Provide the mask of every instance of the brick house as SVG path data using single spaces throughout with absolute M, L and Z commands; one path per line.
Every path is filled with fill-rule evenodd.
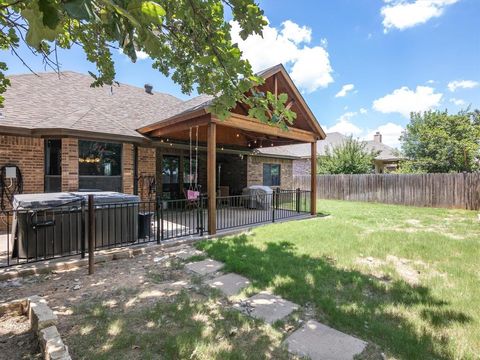
M 23 177 L 23 193 L 87 190 L 108 190 L 139 194 L 143 199 L 152 198 L 158 194 L 168 198 L 181 198 L 193 175 L 189 170 L 198 167 L 198 185 L 207 190 L 207 168 L 206 127 L 202 127 L 211 98 L 203 95 L 184 101 L 168 94 L 154 92 L 148 84 L 144 89 L 124 84 L 109 87 L 91 88 L 91 76 L 68 71 L 59 75 L 55 73 L 31 74 L 9 76 L 11 85 L 5 94 L 4 108 L 0 109 L 0 167 L 4 172 L 7 165 L 17 166 Z M 299 139 L 306 140 L 324 137 L 323 131 L 281 65 L 266 70 L 263 75 L 277 90 L 277 75 L 279 91 L 286 91 L 290 94 L 292 109 L 299 114 L 298 126 L 287 136 L 266 127 L 263 133 L 255 132 L 246 121 L 244 105 L 240 104 L 233 112 L 243 125 L 235 129 L 217 122 L 221 131 L 217 139 L 215 177 L 217 186 L 224 194 L 239 195 L 244 187 L 256 184 L 292 189 L 294 156 L 286 154 L 269 154 L 258 151 L 263 147 L 297 143 Z M 191 115 L 198 115 L 180 130 L 163 136 L 159 127 L 167 124 L 172 128 Z

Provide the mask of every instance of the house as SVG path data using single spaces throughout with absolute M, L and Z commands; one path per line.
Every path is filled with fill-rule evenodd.
M 281 146 L 272 148 L 263 148 L 258 150 L 262 155 L 279 156 L 289 156 L 295 158 L 292 165 L 294 175 L 306 175 L 310 174 L 310 148 L 308 144 L 296 144 L 294 145 Z M 374 163 L 376 173 L 381 173 L 394 171 L 397 167 L 399 162 L 402 158 L 397 150 L 383 143 L 381 134 L 377 132 L 372 140 L 365 141 L 367 151 L 379 152 L 375 158 Z M 317 141 L 317 153 L 320 158 L 326 154 L 326 149 L 341 145 L 348 137 L 337 132 L 326 133 L 326 138 Z
M 266 82 L 258 89 L 288 93 L 288 102 L 297 115 L 296 123 L 287 131 L 261 123 L 248 117 L 248 110 L 244 104 L 238 104 L 229 119 L 222 121 L 207 111 L 213 98 L 203 95 L 184 101 L 168 94 L 156 92 L 147 84 L 144 89 L 128 85 L 91 88 L 91 76 L 72 72 L 15 75 L 10 77 L 11 85 L 5 94 L 4 108 L 0 109 L 0 166 L 3 175 L 7 166 L 17 166 L 23 180 L 23 193 L 89 190 L 108 190 L 139 194 L 142 199 L 151 199 L 158 195 L 166 199 L 184 198 L 185 190 L 193 186 L 208 194 L 210 213 L 216 209 L 216 195 L 239 195 L 244 187 L 257 184 L 292 189 L 293 160 L 297 158 L 288 154 L 262 154 L 256 150 L 268 146 L 290 145 L 304 143 L 314 144 L 317 140 L 325 138 L 325 134 L 282 65 L 278 65 L 261 72 Z M 209 216 L 210 233 L 215 233 L 215 217 Z M 311 146 L 311 156 L 316 157 L 316 147 Z M 312 214 L 315 210 L 315 198 L 312 194 Z

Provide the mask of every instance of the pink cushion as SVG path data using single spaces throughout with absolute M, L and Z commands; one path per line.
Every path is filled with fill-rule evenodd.
M 191 190 L 187 190 L 187 199 L 190 200 L 197 200 L 200 194 L 198 191 Z

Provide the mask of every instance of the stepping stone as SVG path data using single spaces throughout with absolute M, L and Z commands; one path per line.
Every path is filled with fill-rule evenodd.
M 229 273 L 215 278 L 205 282 L 213 288 L 219 289 L 224 295 L 228 296 L 232 296 L 237 294 L 244 288 L 250 285 L 250 281 L 246 278 L 237 274 L 233 273 Z
M 191 271 L 203 276 L 204 275 L 211 274 L 216 272 L 220 270 L 224 265 L 222 262 L 220 262 L 210 259 L 206 259 L 204 260 L 190 263 L 185 265 L 186 268 Z
M 192 247 L 186 247 L 179 249 L 170 253 L 170 254 L 175 256 L 183 260 L 187 260 L 192 257 L 194 256 L 205 255 L 205 253 Z
M 286 339 L 288 350 L 292 353 L 303 357 L 307 357 L 313 360 L 327 359 L 332 360 L 352 360 L 354 356 L 362 353 L 368 343 L 334 329 L 313 320 L 309 320 L 304 326 L 293 333 Z
M 235 308 L 255 318 L 264 320 L 271 325 L 275 322 L 284 318 L 299 308 L 299 306 L 278 296 L 266 292 L 262 292 L 234 305 Z

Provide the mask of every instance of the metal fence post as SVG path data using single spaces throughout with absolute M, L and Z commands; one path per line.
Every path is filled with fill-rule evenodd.
M 157 221 L 156 227 L 157 231 L 156 233 L 157 243 L 160 244 L 163 239 L 163 204 L 162 204 L 160 196 L 159 195 L 156 199 L 156 223 Z
M 81 255 L 81 259 L 85 258 L 86 244 L 86 230 L 85 211 L 85 205 L 83 200 L 82 199 L 81 206 L 81 210 L 80 214 L 81 218 L 81 230 L 80 228 L 81 236 L 80 234 L 81 240 L 80 245 Z
M 197 208 L 197 223 L 198 227 L 197 230 L 200 234 L 200 236 L 203 236 L 203 230 L 204 232 L 203 223 L 204 223 L 203 216 L 204 218 L 203 209 L 203 196 L 201 193 L 199 196 L 199 202 Z
M 300 188 L 297 188 L 296 191 L 296 210 L 298 214 L 300 211 L 300 197 L 301 193 Z
M 89 275 L 92 275 L 94 272 L 94 262 L 95 240 L 95 215 L 94 198 L 94 194 L 89 194 L 88 199 L 88 213 L 89 217 L 88 226 L 88 241 L 89 263 Z
M 276 203 L 279 201 L 276 201 L 276 190 L 271 194 L 272 196 L 272 222 L 275 222 L 275 217 Z M 268 196 L 268 194 L 265 195 Z M 266 202 L 267 204 L 269 203 L 267 202 Z

